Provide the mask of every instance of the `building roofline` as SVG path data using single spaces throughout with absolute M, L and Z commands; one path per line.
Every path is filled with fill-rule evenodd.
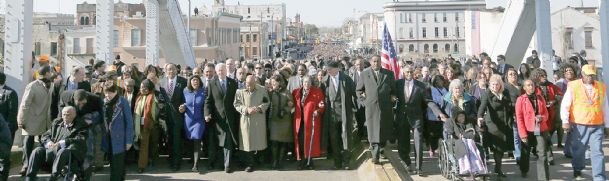
M 436 1 L 416 1 L 394 2 L 389 2 L 384 4 L 383 8 L 385 12 L 392 11 L 402 11 L 406 10 L 415 11 L 425 11 L 442 9 L 443 10 L 468 10 L 472 9 L 475 10 L 486 9 L 486 4 L 485 0 L 465 0 L 457 1 L 441 0 Z

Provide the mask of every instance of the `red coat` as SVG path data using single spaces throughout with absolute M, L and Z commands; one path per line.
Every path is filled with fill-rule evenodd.
M 321 135 L 321 126 L 322 116 L 324 109 L 318 107 L 319 103 L 324 101 L 324 97 L 323 93 L 321 89 L 315 87 L 311 87 L 308 94 L 305 99 L 304 108 L 301 105 L 302 92 L 302 88 L 296 89 L 292 92 L 295 107 L 294 116 L 294 139 L 296 155 L 298 160 L 304 159 L 308 158 L 311 137 L 313 112 L 318 109 L 318 113 L 315 119 L 315 130 L 313 138 L 313 145 L 311 153 L 311 157 L 319 157 L 322 153 L 320 145 Z M 300 145 L 298 137 L 301 121 L 304 121 L 304 145 Z M 304 146 L 304 152 L 305 158 L 300 158 L 300 146 Z M 304 120 L 302 117 L 302 112 L 304 109 Z
M 535 125 L 536 115 L 530 100 L 526 94 L 524 94 L 517 98 L 515 109 L 516 118 L 518 129 L 518 133 L 521 139 L 527 138 L 527 132 L 535 132 Z M 546 106 L 546 102 L 543 96 L 536 94 L 537 98 L 537 104 L 540 109 L 538 114 L 542 115 L 542 120 L 540 124 L 540 131 L 542 132 L 550 130 L 551 126 L 551 122 L 548 120 L 549 116 Z
M 549 124 L 552 125 L 554 124 L 557 109 L 559 109 L 558 104 L 559 103 L 556 97 L 558 96 L 562 96 L 563 93 L 561 92 L 560 88 L 552 83 L 548 83 L 547 90 L 547 95 L 546 102 L 548 102 L 553 100 L 556 102 L 547 108 L 549 116 Z M 539 85 L 536 89 L 536 94 L 543 96 L 544 96 L 540 86 L 539 88 Z

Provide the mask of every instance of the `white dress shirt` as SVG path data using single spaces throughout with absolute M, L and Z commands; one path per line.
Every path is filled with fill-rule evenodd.
M 413 89 L 412 91 L 414 84 L 414 80 L 409 80 L 403 79 L 405 80 L 404 91 L 405 98 L 409 98 L 411 96 Z M 407 89 L 410 92 L 406 92 Z

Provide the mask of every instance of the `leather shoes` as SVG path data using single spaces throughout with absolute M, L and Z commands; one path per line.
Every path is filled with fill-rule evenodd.
M 230 167 L 225 167 L 224 170 L 226 173 L 232 173 L 232 169 L 231 171 Z
M 549 165 L 555 165 L 555 164 L 554 160 L 550 160 L 552 161 L 549 161 Z
M 380 165 L 379 159 L 378 158 L 374 158 L 370 161 L 373 161 L 371 162 L 378 165 L 379 163 Z
M 249 166 L 245 168 L 245 171 L 248 172 L 253 172 L 253 168 L 250 166 Z
M 421 170 L 417 170 L 416 173 L 417 171 L 418 176 L 423 177 L 425 176 L 423 171 Z
M 27 167 L 22 167 L 19 173 L 22 177 L 25 177 L 27 171 Z

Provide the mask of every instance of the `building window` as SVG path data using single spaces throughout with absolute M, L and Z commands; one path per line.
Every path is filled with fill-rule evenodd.
M 249 15 L 251 12 L 249 6 L 247 10 Z
M 439 28 L 437 27 L 434 28 L 435 32 L 435 36 L 436 38 L 439 37 Z
M 55 56 L 57 55 L 58 47 L 58 43 L 56 42 L 51 42 L 50 53 L 51 56 Z
M 404 14 L 402 13 L 400 13 L 400 23 L 403 23 L 404 21 Z
M 249 44 L 250 40 L 250 34 L 246 34 L 246 42 L 248 42 Z
M 422 17 L 421 21 L 423 22 L 421 23 L 426 23 L 426 16 L 425 18 L 426 14 L 425 13 L 421 13 Z
M 90 20 L 89 17 L 85 16 L 81 16 L 83 17 L 80 17 L 80 25 L 89 25 Z
M 429 53 L 429 46 L 430 45 L 426 44 L 424 46 L 424 53 Z
M 41 42 L 35 42 L 34 45 L 34 54 L 36 55 L 40 55 L 41 53 Z
M 446 52 L 450 52 L 450 44 L 445 44 L 444 52 L 445 51 Z
M 422 37 L 425 38 L 426 38 L 426 28 L 424 28 L 426 27 L 422 28 Z
M 447 14 L 445 11 L 443 14 L 443 22 L 447 22 Z
M 114 48 L 119 47 L 119 31 L 117 30 L 113 30 L 113 42 L 112 42 L 114 46 Z
M 415 45 L 411 44 L 409 46 L 409 52 L 414 52 L 414 46 Z
M 131 30 L 131 46 L 133 47 L 137 46 L 141 46 L 141 30 L 136 28 L 132 29 Z
M 454 44 L 454 52 L 459 52 L 458 44 Z
M 408 13 L 408 22 L 411 23 L 412 23 L 412 20 L 411 13 Z
M 198 44 L 198 29 L 190 29 L 190 37 L 191 45 L 193 46 L 197 46 Z
M 258 42 L 258 35 L 256 34 L 251 35 L 253 36 L 252 40 L 253 38 L 253 42 Z
M 80 54 L 81 50 L 80 52 L 80 38 L 73 38 L 73 54 Z
M 588 30 L 588 28 L 586 28 L 585 32 L 584 36 L 585 34 L 585 48 L 593 48 L 592 35 L 592 30 Z
M 403 33 L 404 35 L 404 30 L 405 29 L 401 28 L 399 30 L 399 38 L 402 39 L 404 38 Z
M 571 27 L 567 28 L 566 29 L 564 35 L 563 40 L 565 43 L 566 48 L 569 49 L 573 49 L 573 43 L 572 34 L 573 28 L 569 28 Z
M 93 38 L 86 38 L 86 46 L 85 44 L 86 48 L 86 54 L 93 54 L 94 52 L 93 48 L 94 40 Z
M 438 23 L 436 22 L 438 22 L 437 16 L 437 13 L 434 13 L 434 22 Z
M 455 12 L 455 21 L 458 22 L 459 22 L 459 13 L 457 12 Z
M 459 38 L 460 36 L 460 34 L 459 27 L 456 27 L 455 32 L 456 38 Z
M 409 36 L 410 38 L 414 38 L 413 30 L 412 26 L 409 30 Z
M 258 54 L 258 47 L 252 47 L 252 55 L 254 56 Z
M 433 53 L 437 53 L 438 51 L 438 45 L 437 44 L 433 44 Z
M 399 53 L 403 53 L 404 47 L 403 43 L 402 45 L 401 43 L 399 46 Z
M 443 34 L 446 39 L 448 36 L 448 34 L 447 27 L 444 27 L 443 30 Z

